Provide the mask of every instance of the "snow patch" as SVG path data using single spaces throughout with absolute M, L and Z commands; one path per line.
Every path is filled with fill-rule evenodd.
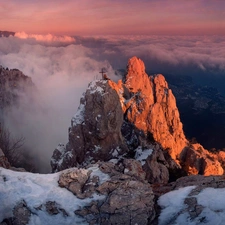
M 113 157 L 118 157 L 119 153 L 121 150 L 118 146 L 116 149 L 115 148 L 111 154 Z
M 2 168 L 0 168 L 0 215 L 0 222 L 7 218 L 11 217 L 13 209 L 16 205 L 24 200 L 27 204 L 27 206 L 31 211 L 32 214 L 30 220 L 29 224 L 35 225 L 62 224 L 68 225 L 73 224 L 86 224 L 86 222 L 80 217 L 74 214 L 74 211 L 79 209 L 89 204 L 94 200 L 103 200 L 106 196 L 95 193 L 92 197 L 84 199 L 80 199 L 78 198 L 65 188 L 60 188 L 58 185 L 59 175 L 66 171 L 62 171 L 54 174 L 36 174 L 25 172 L 17 172 L 9 170 Z M 45 206 L 40 210 L 36 209 L 40 206 L 43 205 L 48 201 L 55 201 L 61 208 L 65 210 L 68 215 L 66 217 L 61 213 L 54 215 L 50 215 L 44 210 Z M 98 165 L 94 165 L 87 170 L 92 170 L 91 176 L 99 176 L 100 184 L 110 179 L 108 175 L 101 172 L 99 169 Z
M 99 85 L 101 84 L 105 84 L 108 82 L 105 80 L 96 80 L 92 81 L 89 85 L 87 90 L 89 90 L 91 95 L 92 94 L 93 94 L 97 92 L 101 94 L 104 94 L 104 89 Z
M 181 210 L 186 208 L 184 201 L 192 190 L 196 187 L 194 186 L 187 186 L 189 187 L 180 188 L 180 189 L 169 192 L 163 195 L 159 198 L 158 203 L 159 205 L 162 209 L 161 213 L 159 217 L 159 225 L 171 224 L 170 223 L 170 222 L 175 216 L 179 215 L 179 213 Z M 176 218 L 179 220 L 180 218 L 181 217 Z M 176 224 L 180 224 L 178 223 L 173 223 Z
M 98 153 L 101 148 L 101 146 L 99 145 L 94 145 L 95 149 L 94 148 L 93 153 Z
M 65 152 L 65 145 L 60 143 L 60 145 L 59 143 L 56 149 L 62 154 L 66 153 Z
M 83 104 L 81 103 L 78 108 L 77 112 L 76 113 L 72 118 L 72 126 L 77 126 L 75 125 L 82 124 L 84 121 L 84 116 L 85 108 L 85 104 Z
M 141 162 L 142 166 L 145 164 L 146 160 L 148 157 L 148 156 L 152 154 L 153 150 L 154 149 L 142 149 L 142 147 L 140 146 L 134 151 L 136 151 L 135 155 L 135 159 Z
M 99 178 L 100 185 L 105 182 L 109 180 L 110 180 L 110 176 L 109 175 L 104 173 L 101 171 L 100 172 L 99 165 L 97 164 L 94 165 L 88 168 L 88 170 L 92 170 L 92 172 L 90 176 L 91 176 L 91 178 L 95 176 L 98 176 Z
M 206 188 L 197 195 L 197 203 L 205 207 L 202 212 L 198 217 L 198 219 L 203 218 L 204 218 L 204 224 L 224 224 L 225 218 L 225 188 L 216 188 L 218 189 L 212 188 Z

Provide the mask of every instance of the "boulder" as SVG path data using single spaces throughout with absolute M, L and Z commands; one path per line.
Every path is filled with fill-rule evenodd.
M 121 166 L 108 162 L 109 163 L 101 162 L 99 165 L 100 170 L 104 173 L 106 173 L 109 175 L 110 179 L 102 183 L 100 182 L 94 182 L 93 191 L 106 196 L 103 201 L 97 201 L 93 200 L 90 204 L 75 211 L 76 214 L 84 218 L 90 224 L 148 224 L 155 219 L 154 199 L 154 195 L 152 191 L 151 185 L 142 177 L 138 176 L 139 175 L 143 176 L 143 172 L 141 167 L 138 163 L 133 160 L 124 160 Z M 72 177 L 73 175 L 69 176 Z
M 218 155 L 211 153 L 205 149 L 199 144 L 193 144 L 188 147 L 185 148 L 181 154 L 181 162 L 183 163 L 183 167 L 187 173 L 188 175 L 192 174 L 196 175 L 199 174 L 207 176 L 212 175 L 221 175 L 225 172 L 221 164 L 218 159 Z

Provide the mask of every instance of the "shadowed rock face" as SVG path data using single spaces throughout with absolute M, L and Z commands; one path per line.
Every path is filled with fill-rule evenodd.
M 128 151 L 127 147 L 124 142 L 121 132 L 121 128 L 123 121 L 123 112 L 120 104 L 119 104 L 119 98 L 116 91 L 110 87 L 108 80 L 99 80 L 91 82 L 86 92 L 80 100 L 80 105 L 77 112 L 74 116 L 71 123 L 71 127 L 69 130 L 69 142 L 65 148 L 61 147 L 56 149 L 54 153 L 55 155 L 52 160 L 51 163 L 53 169 L 60 170 L 79 164 L 88 164 L 91 162 L 95 162 L 99 160 L 106 161 L 111 159 L 114 154 L 123 154 Z M 61 164 L 58 163 L 60 160 Z
M 83 115 L 80 114 L 76 114 L 72 121 L 72 126 L 69 135 L 69 139 L 71 146 L 74 150 L 77 156 L 77 162 L 82 163 L 83 161 L 95 159 L 102 160 L 109 160 L 115 149 L 117 149 L 121 154 L 128 150 L 127 149 L 123 142 L 121 131 L 121 127 L 123 122 L 123 113 L 120 104 L 118 104 L 119 98 L 115 90 L 112 89 L 108 82 L 104 80 L 99 80 L 101 81 L 92 82 L 86 92 L 84 96 L 81 100 L 81 104 L 85 109 Z M 77 142 L 81 144 L 77 146 Z
M 148 76 L 145 72 L 145 67 L 143 62 L 135 56 L 129 60 L 127 67 L 127 72 L 123 80 L 120 80 L 116 83 L 108 79 L 99 80 L 91 82 L 87 90 L 80 100 L 80 105 L 77 112 L 73 117 L 71 127 L 69 130 L 69 141 L 67 145 L 58 147 L 54 152 L 51 162 L 53 171 L 57 171 L 78 165 L 84 165 L 96 162 L 99 160 L 104 161 L 126 158 L 134 158 L 139 148 L 143 153 L 147 149 L 151 149 L 152 154 L 147 155 L 143 167 L 149 182 L 168 182 L 170 175 L 170 171 L 174 174 L 182 168 L 187 174 L 223 174 L 223 169 L 218 161 L 218 156 L 212 157 L 210 153 L 201 146 L 202 150 L 198 151 L 192 146 L 190 146 L 184 134 L 177 107 L 175 98 L 166 81 L 163 75 Z M 152 143 L 159 143 L 161 147 L 155 147 Z M 162 147 L 164 151 L 160 153 Z
M 16 69 L 10 69 L 10 71 L 7 67 L 6 70 L 4 67 L 0 66 L 0 107 L 2 108 L 6 108 L 19 102 L 21 96 L 25 95 L 25 91 L 30 89 L 34 89 L 34 85 L 30 77 L 29 77 L 25 75 L 20 71 Z

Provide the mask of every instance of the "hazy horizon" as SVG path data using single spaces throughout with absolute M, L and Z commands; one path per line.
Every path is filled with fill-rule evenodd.
M 19 2 L 15 0 L 7 1 L 0 1 L 0 19 L 1 21 L 0 30 L 9 30 L 17 32 L 22 31 L 29 33 L 40 34 L 77 35 L 125 35 L 129 34 L 150 35 L 154 34 L 159 35 L 225 35 L 225 2 L 221 0 L 212 1 L 208 0 L 197 0 L 193 1 L 179 0 L 170 1 L 162 0 L 143 0 L 139 1 L 133 0 L 128 1 L 124 0 L 106 1 L 102 0 L 96 1 L 86 0 L 82 1 L 74 0 L 76 1 L 69 0 L 65 1 L 59 0 L 54 0 L 46 1 L 42 0 L 36 1 L 20 0 Z

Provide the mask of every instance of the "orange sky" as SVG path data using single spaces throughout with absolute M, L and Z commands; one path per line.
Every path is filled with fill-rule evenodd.
M 163 34 L 167 35 L 174 34 L 198 34 L 225 34 L 225 0 L 130 0 L 47 0 L 0 0 L 0 30 L 21 31 L 28 33 L 45 33 L 79 35 L 95 35 L 118 34 Z

